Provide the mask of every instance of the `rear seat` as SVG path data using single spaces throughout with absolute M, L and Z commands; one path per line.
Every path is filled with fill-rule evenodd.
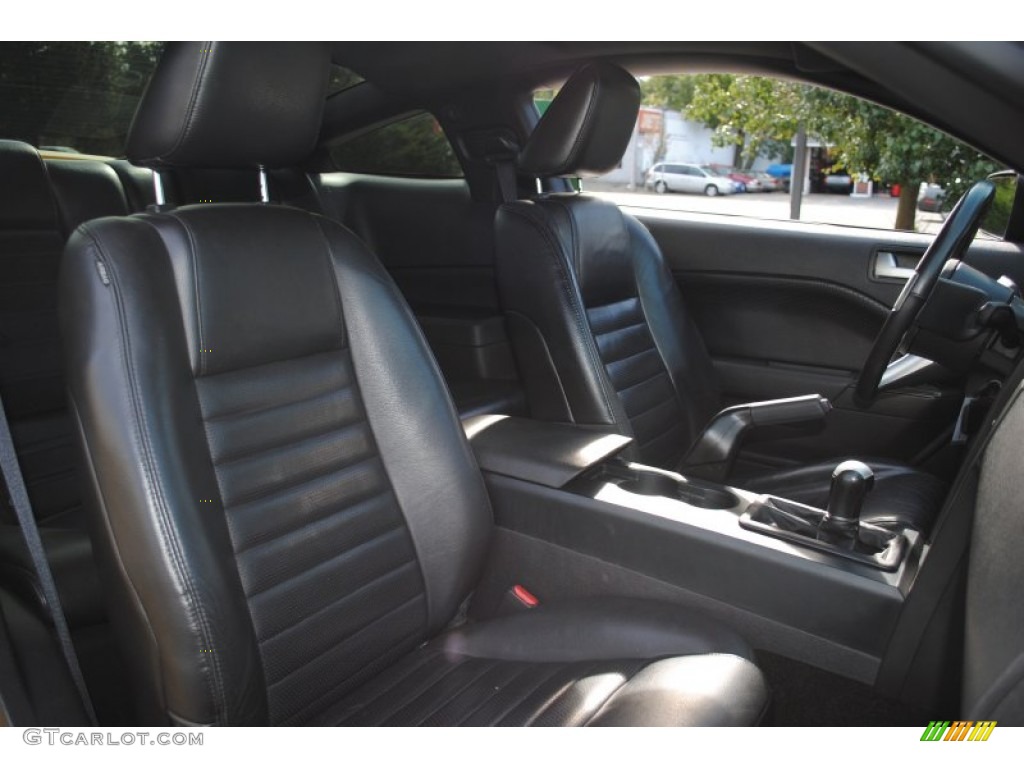
M 1 141 L 0 146 L 0 270 L 0 389 L 29 492 L 40 522 L 59 526 L 75 526 L 78 504 L 77 483 L 60 361 L 55 288 L 59 262 L 65 239 L 56 205 L 43 163 L 33 148 L 17 142 Z M 13 513 L 5 497 L 0 512 L 3 522 L 14 522 Z
M 0 390 L 26 485 L 84 674 L 102 722 L 113 724 L 126 721 L 125 679 L 120 656 L 115 649 L 82 512 L 78 454 L 66 401 L 57 321 L 56 280 L 66 235 L 82 221 L 100 215 L 127 213 L 129 209 L 116 173 L 99 162 L 69 163 L 49 172 L 34 147 L 19 142 L 0 141 Z M 56 712 L 73 700 L 46 668 L 45 655 L 54 653 L 44 623 L 50 617 L 6 492 L 0 498 L 0 607 L 18 653 L 36 662 L 23 681 L 36 705 Z M 51 680 L 42 689 L 31 680 Z M 40 702 L 62 700 L 64 705 Z
M 318 211 L 340 222 L 362 238 L 390 272 L 416 316 L 434 354 L 462 418 L 483 413 L 527 415 L 527 406 L 500 310 L 494 276 L 494 203 L 474 200 L 464 183 L 444 181 L 441 188 L 420 180 L 329 173 L 313 177 Z
M 105 623 L 106 618 L 82 512 L 78 454 L 66 400 L 57 323 L 56 282 L 60 258 L 67 235 L 83 221 L 97 216 L 128 213 L 129 209 L 119 180 L 114 171 L 98 161 L 72 161 L 48 170 L 34 148 L 21 142 L 0 141 L 0 376 L 0 389 L 27 488 L 69 622 L 74 629 Z M 42 609 L 44 603 L 7 494 L 0 501 L 0 569 L 4 585 Z

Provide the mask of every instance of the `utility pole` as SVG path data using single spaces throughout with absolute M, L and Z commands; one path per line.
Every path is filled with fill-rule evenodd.
M 803 122 L 798 125 L 795 140 L 794 160 L 790 183 L 790 219 L 799 221 L 806 171 L 806 158 L 807 136 Z

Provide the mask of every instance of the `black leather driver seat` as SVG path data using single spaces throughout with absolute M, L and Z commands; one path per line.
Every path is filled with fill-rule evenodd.
M 640 222 L 607 201 L 576 194 L 552 194 L 502 205 L 496 217 L 496 270 L 500 296 L 533 418 L 591 425 L 612 425 L 635 438 L 634 458 L 646 464 L 679 471 L 684 456 L 723 404 L 710 357 L 656 242 Z M 639 84 L 627 71 L 605 61 L 584 65 L 565 84 L 535 128 L 517 160 L 520 174 L 540 178 L 603 175 L 620 161 L 635 122 L 640 100 Z M 896 463 L 870 461 L 876 475 L 875 490 L 867 498 L 861 518 L 878 523 L 897 523 L 927 531 L 947 491 L 937 478 Z M 827 502 L 832 472 L 842 458 L 799 468 L 727 478 L 729 482 L 751 490 L 775 494 L 823 508 Z
M 184 724 L 754 724 L 765 708 L 768 692 L 744 642 L 727 628 L 665 604 L 615 600 L 547 606 L 517 615 L 448 628 L 477 581 L 493 525 L 485 488 L 434 360 L 392 280 L 359 240 L 338 224 L 306 211 L 265 204 L 211 204 L 90 222 L 79 228 L 66 248 L 59 285 L 70 395 L 88 462 L 100 557 L 122 637 L 140 687 L 144 722 Z M 191 43 L 169 45 L 143 99 L 128 143 L 128 158 L 147 167 L 227 167 L 252 169 L 297 164 L 315 147 L 330 59 L 324 45 Z

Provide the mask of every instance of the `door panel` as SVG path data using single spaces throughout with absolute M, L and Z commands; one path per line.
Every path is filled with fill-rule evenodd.
M 835 407 L 822 434 L 781 438 L 749 446 L 743 458 L 769 465 L 856 454 L 912 461 L 954 422 L 963 393 L 941 381 L 886 394 L 868 411 L 854 407 L 849 389 L 906 278 L 878 266 L 911 267 L 930 242 L 929 235 L 847 227 L 629 208 L 650 230 L 660 246 L 713 359 L 725 399 L 731 403 L 819 393 L 831 398 Z M 993 275 L 1007 274 L 1022 283 L 1024 259 L 1019 246 L 992 241 L 978 241 L 967 260 Z

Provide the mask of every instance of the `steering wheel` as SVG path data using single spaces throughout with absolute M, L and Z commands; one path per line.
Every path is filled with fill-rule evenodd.
M 952 259 L 960 259 L 972 241 L 995 194 L 995 186 L 990 180 L 976 182 L 956 204 L 899 295 L 869 353 L 857 380 L 854 392 L 855 403 L 863 407 L 870 405 L 877 397 L 882 377 L 908 332 L 913 326 L 938 282 L 945 264 Z

